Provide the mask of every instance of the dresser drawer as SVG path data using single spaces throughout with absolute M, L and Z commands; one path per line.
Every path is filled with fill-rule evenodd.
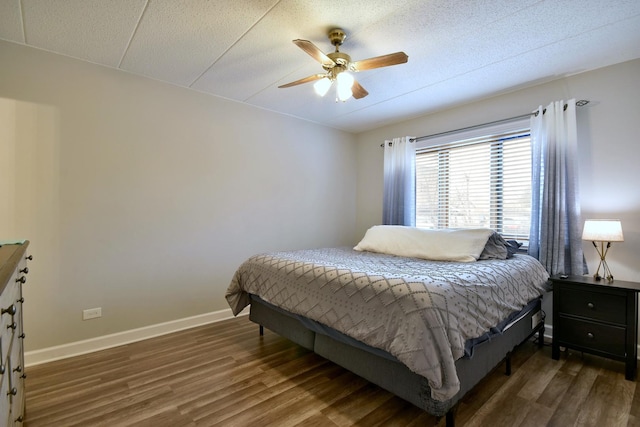
M 564 287 L 560 289 L 559 305 L 558 309 L 561 314 L 569 314 L 596 320 L 625 325 L 626 323 L 626 297 L 623 295 L 599 292 L 572 288 Z
M 625 357 L 626 353 L 625 349 L 626 341 L 626 328 L 567 317 L 561 315 L 559 321 L 559 328 L 558 335 L 559 339 L 564 345 L 590 349 L 619 357 Z
M 24 370 L 22 364 L 22 348 L 15 341 L 13 348 L 12 355 L 8 362 L 8 368 L 10 368 L 9 377 L 9 388 L 16 393 L 14 394 L 10 393 L 11 413 L 12 421 L 20 422 L 24 419 L 24 415 L 25 391 L 23 374 Z
M 0 295 L 0 309 L 3 311 L 8 310 L 19 298 L 19 294 L 20 290 L 19 283 L 15 283 L 19 274 L 15 271 L 10 277 L 3 292 Z M 7 328 L 13 321 L 10 313 L 6 312 L 0 316 L 0 333 L 4 334 L 7 330 Z M 10 327 L 8 332 L 12 332 Z
M 11 304 L 14 298 L 16 281 L 18 274 L 15 270 L 11 275 L 2 293 L 0 293 L 0 308 L 4 309 Z
M 0 323 L 1 330 L 0 331 L 0 360 L 6 360 L 9 354 L 10 348 L 12 343 L 15 336 L 11 316 L 5 315 Z
M 24 364 L 23 349 L 22 340 L 15 338 L 13 344 L 11 348 L 10 359 L 11 366 L 10 379 L 10 383 L 13 388 L 17 386 L 14 384 L 23 383 Z
M 3 360 L 1 365 L 5 367 L 5 373 L 0 375 L 0 425 L 2 426 L 9 425 L 9 421 L 11 404 L 11 399 L 9 393 L 9 376 L 8 367 L 4 366 L 7 360 Z

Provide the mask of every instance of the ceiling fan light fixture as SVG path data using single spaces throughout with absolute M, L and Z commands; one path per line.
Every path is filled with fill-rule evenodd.
M 321 79 L 314 83 L 314 90 L 318 95 L 322 97 L 326 95 L 332 84 L 332 82 L 329 78 L 325 77 Z
M 354 77 L 350 73 L 346 72 L 340 72 L 337 77 L 337 97 L 340 101 L 344 102 L 352 96 L 352 89 L 354 82 Z
M 323 66 L 324 73 L 316 74 L 285 84 L 278 86 L 278 88 L 286 88 L 315 81 L 314 90 L 318 95 L 325 96 L 334 81 L 336 81 L 336 101 L 344 102 L 350 98 L 361 99 L 368 95 L 368 91 L 361 86 L 348 71 L 357 72 L 406 63 L 409 57 L 403 52 L 397 52 L 353 62 L 349 55 L 339 50 L 346 37 L 346 33 L 341 28 L 336 28 L 329 31 L 328 35 L 331 42 L 335 47 L 335 51 L 327 54 L 323 52 L 309 40 L 296 39 L 292 42 Z

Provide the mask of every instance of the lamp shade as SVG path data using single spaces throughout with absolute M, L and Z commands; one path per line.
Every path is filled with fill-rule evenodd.
M 582 240 L 608 242 L 619 242 L 624 241 L 624 239 L 620 220 L 602 219 L 586 220 L 584 226 L 582 237 Z

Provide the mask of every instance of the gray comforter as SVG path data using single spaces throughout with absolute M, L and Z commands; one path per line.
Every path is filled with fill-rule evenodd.
M 235 315 L 249 304 L 249 294 L 254 294 L 273 305 L 324 324 L 373 347 L 382 349 L 393 355 L 413 371 L 427 378 L 434 399 L 444 401 L 454 396 L 460 388 L 454 363 L 463 356 L 465 341 L 482 335 L 514 311 L 521 310 L 527 303 L 544 292 L 548 274 L 538 261 L 526 255 L 518 255 L 506 260 L 491 260 L 466 263 L 429 261 L 353 250 L 349 248 L 331 248 L 255 255 L 239 266 L 226 293 L 226 298 Z

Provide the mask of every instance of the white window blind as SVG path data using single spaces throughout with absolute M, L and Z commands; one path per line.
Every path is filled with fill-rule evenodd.
M 507 239 L 515 239 L 528 245 L 531 204 L 531 157 L 529 131 L 519 131 L 419 149 L 416 154 L 416 226 L 424 228 L 456 228 L 489 227 L 499 232 Z

